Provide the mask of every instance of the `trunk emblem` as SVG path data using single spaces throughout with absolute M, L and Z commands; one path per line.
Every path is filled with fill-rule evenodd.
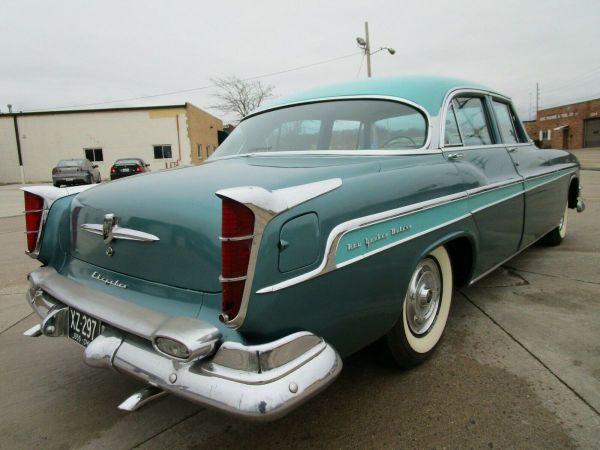
M 102 233 L 105 244 L 109 244 L 113 239 L 113 229 L 116 225 L 118 219 L 112 214 L 105 214 L 103 222 Z

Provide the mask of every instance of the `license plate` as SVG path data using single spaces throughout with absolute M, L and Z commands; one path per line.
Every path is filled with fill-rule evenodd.
M 69 324 L 68 333 L 69 337 L 85 347 L 99 335 L 101 330 L 101 323 L 98 319 L 91 317 L 84 313 L 69 307 Z
M 128 172 L 131 170 L 128 168 L 124 168 L 120 170 L 123 172 Z

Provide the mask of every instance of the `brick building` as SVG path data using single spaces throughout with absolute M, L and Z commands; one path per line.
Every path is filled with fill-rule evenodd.
M 540 148 L 554 148 L 570 150 L 593 147 L 600 147 L 600 98 L 541 110 L 537 113 L 537 120 L 523 122 L 529 136 Z

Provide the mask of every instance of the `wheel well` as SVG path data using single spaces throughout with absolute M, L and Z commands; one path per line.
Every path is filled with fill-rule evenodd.
M 570 183 L 568 197 L 568 207 L 572 209 L 576 208 L 579 195 L 579 182 L 578 178 L 573 178 Z
M 453 277 L 453 282 L 456 287 L 462 287 L 467 285 L 470 280 L 473 266 L 473 247 L 471 241 L 465 237 L 460 237 L 444 244 L 445 247 L 449 255 L 452 267 Z

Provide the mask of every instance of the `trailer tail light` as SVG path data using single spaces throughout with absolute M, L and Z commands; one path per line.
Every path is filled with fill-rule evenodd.
M 222 269 L 220 278 L 222 289 L 222 311 L 221 320 L 226 321 L 231 320 L 239 313 L 245 286 L 253 239 L 254 223 L 255 219 L 252 211 L 242 204 L 224 197 L 222 204 L 222 233 L 221 238 L 222 252 Z
M 26 233 L 27 239 L 27 247 L 29 252 L 33 252 L 36 247 L 42 221 L 42 217 L 44 205 L 44 199 L 41 197 L 29 192 L 24 192 L 25 208 Z

